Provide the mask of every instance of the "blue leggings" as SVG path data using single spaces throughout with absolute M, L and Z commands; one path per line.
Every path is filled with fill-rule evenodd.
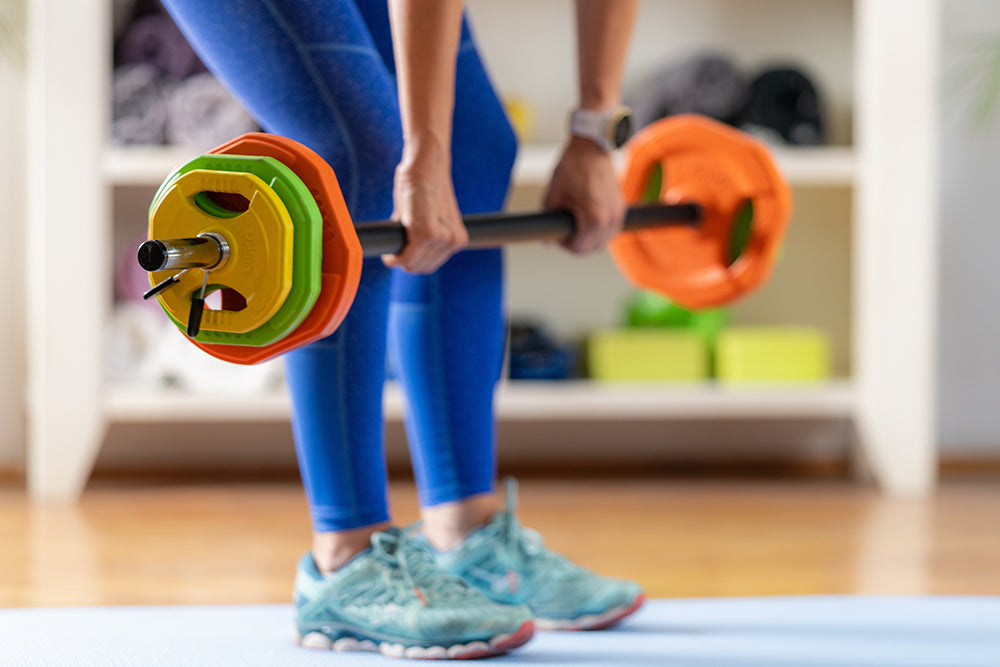
M 332 336 L 285 355 L 297 454 L 315 531 L 347 530 L 389 520 L 381 405 L 387 342 L 398 363 L 398 376 L 407 401 L 407 434 L 422 506 L 430 506 L 492 491 L 495 473 L 495 427 L 492 392 L 499 377 L 504 345 L 502 258 L 499 250 L 478 250 L 459 253 L 433 275 L 418 276 L 387 268 L 377 259 L 365 260 L 359 293 L 344 323 Z M 391 215 L 393 175 L 403 147 L 386 0 L 164 0 L 165 6 L 210 70 L 225 84 L 267 131 L 297 139 L 319 153 L 334 168 L 354 220 L 381 220 Z M 453 138 L 453 180 L 462 213 L 496 211 L 503 207 L 516 150 L 515 137 L 477 53 L 467 24 L 463 23 L 458 59 Z

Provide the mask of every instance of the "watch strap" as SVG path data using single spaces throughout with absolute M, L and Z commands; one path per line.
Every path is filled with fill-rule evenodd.
M 589 139 L 605 150 L 610 152 L 618 147 L 615 142 L 615 130 L 618 122 L 630 111 L 624 107 L 609 111 L 600 111 L 578 108 L 572 112 L 570 122 L 570 131 L 573 136 Z

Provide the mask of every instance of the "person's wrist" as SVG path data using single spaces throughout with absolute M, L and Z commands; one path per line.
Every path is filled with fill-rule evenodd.
M 399 169 L 403 171 L 446 169 L 450 169 L 450 151 L 445 143 L 435 135 L 429 134 L 418 137 L 409 138 L 405 141 L 399 165 Z
M 589 138 L 578 136 L 571 136 L 566 146 L 565 152 L 571 154 L 581 157 L 591 159 L 610 159 L 610 152 Z

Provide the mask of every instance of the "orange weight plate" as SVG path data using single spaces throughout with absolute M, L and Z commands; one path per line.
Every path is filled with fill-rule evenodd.
M 693 310 L 730 303 L 762 285 L 770 276 L 792 212 L 792 200 L 788 184 L 778 170 L 767 148 L 760 142 L 731 127 L 698 115 L 681 115 L 662 119 L 638 132 L 627 144 L 622 184 L 624 198 L 630 204 L 642 201 L 654 172 L 660 168 L 662 176 L 658 199 L 665 204 L 698 203 L 703 209 L 702 223 L 695 227 L 669 227 L 623 232 L 609 244 L 611 254 L 622 273 L 634 284 L 655 291 Z M 748 199 L 753 203 L 754 219 L 746 245 L 736 261 L 731 260 L 732 239 L 738 218 Z
M 194 343 L 207 353 L 226 361 L 242 364 L 257 364 L 332 334 L 344 319 L 353 302 L 360 281 L 363 252 L 333 169 L 319 155 L 299 142 L 281 136 L 263 133 L 248 133 L 214 149 L 211 153 L 269 156 L 285 164 L 302 180 L 315 199 L 323 219 L 322 244 L 321 292 L 308 316 L 298 327 L 280 341 L 261 347 L 255 347 Z

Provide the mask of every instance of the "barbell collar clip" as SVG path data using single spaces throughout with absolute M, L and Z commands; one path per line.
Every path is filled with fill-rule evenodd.
M 186 273 L 188 269 L 185 269 L 167 278 L 154 286 L 143 294 L 143 299 L 148 300 L 168 289 L 179 282 L 180 278 Z
M 200 331 L 200 325 L 204 311 L 205 298 L 209 272 L 205 269 L 204 274 L 203 282 L 198 296 L 192 296 L 191 305 L 186 330 L 187 335 L 191 338 L 195 338 Z

